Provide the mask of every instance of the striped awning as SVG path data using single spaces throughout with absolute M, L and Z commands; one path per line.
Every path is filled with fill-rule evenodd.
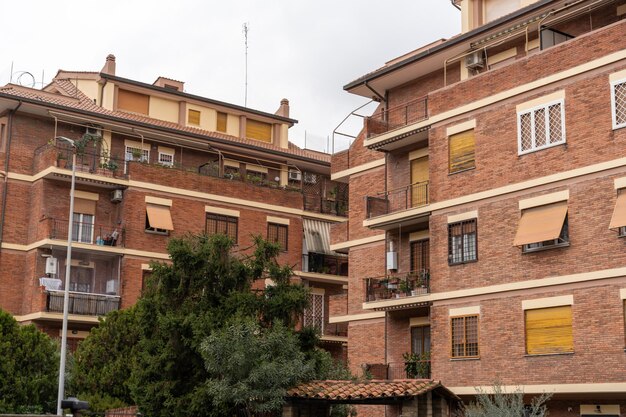
M 307 219 L 303 219 L 304 238 L 306 246 L 305 250 L 302 252 L 311 252 L 332 255 L 342 255 L 330 250 L 330 223 L 317 220 Z

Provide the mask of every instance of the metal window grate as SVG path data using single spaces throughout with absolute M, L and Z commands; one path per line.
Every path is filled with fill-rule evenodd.
M 206 232 L 208 235 L 217 234 L 224 234 L 231 238 L 235 243 L 237 242 L 238 228 L 238 218 L 236 217 L 212 214 L 206 214 Z
M 308 296 L 309 305 L 304 311 L 304 326 L 312 326 L 322 334 L 324 334 L 324 295 L 322 294 L 310 293 Z
M 425 240 L 411 242 L 410 249 L 410 263 L 411 271 L 429 270 L 429 240 L 427 239 Z
M 451 319 L 451 338 L 452 342 L 451 351 L 451 356 L 456 358 L 463 357 L 476 357 L 479 355 L 478 342 L 478 315 L 471 315 L 473 316 L 455 317 Z
M 518 114 L 518 145 L 520 154 L 534 151 L 565 143 L 564 120 L 564 111 L 563 100 L 558 102 L 547 104 L 543 106 Z
M 472 219 L 454 223 L 448 224 L 448 261 L 450 265 L 476 261 L 477 259 L 477 219 Z
M 613 99 L 614 123 L 614 127 L 622 127 L 626 126 L 626 81 L 622 81 L 613 85 Z
M 288 226 L 280 224 L 272 223 L 268 223 L 268 230 L 267 239 L 271 242 L 279 243 L 283 251 L 288 251 Z

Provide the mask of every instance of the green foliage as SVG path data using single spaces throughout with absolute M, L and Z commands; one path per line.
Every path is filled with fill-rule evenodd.
M 424 352 L 420 354 L 410 353 L 403 353 L 403 358 L 405 362 L 405 371 L 408 378 L 429 378 L 430 372 L 430 352 Z
M 121 400 L 99 392 L 82 392 L 75 396 L 83 401 L 87 401 L 89 405 L 89 413 L 103 413 L 107 410 L 118 408 L 122 408 L 128 406 L 128 404 Z M 89 415 L 87 412 L 85 415 Z
M 10 314 L 0 309 L 0 413 L 34 413 L 55 412 L 56 403 L 59 357 L 56 343 L 32 325 L 20 326 Z
M 301 350 L 297 337 L 287 328 L 278 322 L 269 328 L 262 328 L 254 319 L 237 320 L 210 335 L 202 345 L 202 351 L 209 377 L 205 384 L 207 393 L 212 399 L 215 408 L 221 410 L 231 410 L 230 415 L 238 409 L 247 411 L 248 415 L 252 413 L 277 411 L 281 409 L 288 388 L 304 380 L 312 379 L 315 375 L 315 365 L 312 360 L 308 360 Z
M 95 404 L 114 404 L 117 408 L 133 403 L 127 382 L 130 378 L 136 346 L 139 338 L 136 309 L 130 308 L 125 310 L 109 312 L 105 319 L 101 319 L 99 326 L 93 328 L 89 336 L 79 345 L 74 357 L 74 364 L 71 375 L 68 381 L 68 393 L 75 395 L 79 398 L 92 397 Z M 95 411 L 105 411 L 97 408 L 90 401 L 90 410 Z
M 548 415 L 547 408 L 545 404 L 551 398 L 552 394 L 545 393 L 539 396 L 533 397 L 525 413 L 524 395 L 523 391 L 518 388 L 512 393 L 507 393 L 500 383 L 496 382 L 492 387 L 493 391 L 491 394 L 481 389 L 477 389 L 476 401 L 465 407 L 465 417 L 518 417 L 522 416 L 535 417 L 544 417 Z

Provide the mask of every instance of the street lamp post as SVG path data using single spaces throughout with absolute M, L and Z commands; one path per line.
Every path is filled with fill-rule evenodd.
M 76 146 L 74 141 L 66 137 L 58 136 L 57 140 L 66 142 L 71 145 L 73 150 L 72 159 L 72 171 L 70 195 L 70 202 L 68 226 L 67 249 L 65 271 L 64 296 L 63 313 L 61 344 L 60 362 L 58 386 L 57 409 L 57 415 L 62 416 L 62 401 L 64 396 L 65 386 L 65 372 L 67 344 L 68 311 L 69 309 L 69 296 L 70 276 L 72 249 L 73 215 L 74 207 L 75 184 L 76 168 Z

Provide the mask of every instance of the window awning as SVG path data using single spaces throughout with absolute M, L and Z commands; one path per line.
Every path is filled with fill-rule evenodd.
M 330 223 L 316 220 L 307 219 L 303 219 L 304 238 L 306 246 L 306 252 L 311 252 L 332 255 L 338 255 L 337 253 L 330 250 Z
M 164 206 L 158 205 L 146 204 L 146 209 L 148 220 L 150 226 L 157 229 L 170 230 L 174 230 L 169 206 Z
M 618 228 L 626 226 L 626 192 L 622 192 L 618 194 L 616 204 L 614 210 L 609 227 L 611 229 Z
M 562 201 L 557 203 L 531 208 L 523 210 L 516 236 L 514 240 L 514 245 L 518 246 L 550 240 L 557 239 L 561 232 L 568 210 L 567 201 Z

